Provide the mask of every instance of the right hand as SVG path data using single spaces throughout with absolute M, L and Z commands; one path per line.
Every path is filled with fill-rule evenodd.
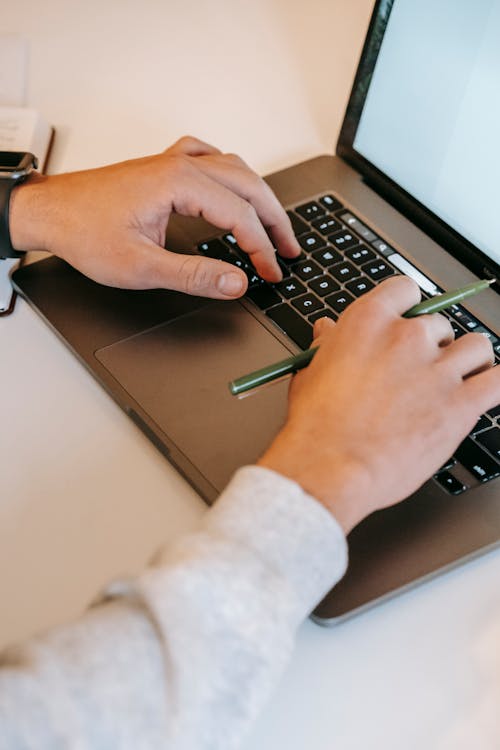
M 319 349 L 310 365 L 294 377 L 290 388 L 288 417 L 285 426 L 258 463 L 295 480 L 334 514 L 346 533 L 369 513 L 402 500 L 413 492 L 440 468 L 472 428 L 480 414 L 500 403 L 500 367 L 492 367 L 494 359 L 491 343 L 483 334 L 470 333 L 455 341 L 450 323 L 444 316 L 436 314 L 404 319 L 401 314 L 421 299 L 417 284 L 406 277 L 398 276 L 386 281 L 351 305 L 335 324 L 325 319 L 317 322 L 315 343 Z

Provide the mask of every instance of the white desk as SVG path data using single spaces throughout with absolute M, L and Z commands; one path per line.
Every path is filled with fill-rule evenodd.
M 22 0 L 2 6 L 2 32 L 23 33 L 30 45 L 28 101 L 58 128 L 51 171 L 88 167 L 160 150 L 187 132 L 242 155 L 259 171 L 266 172 L 332 149 L 371 10 L 371 0 L 253 0 L 106 1 Z M 0 497 L 0 640 L 3 644 L 80 613 L 104 582 L 119 574 L 139 571 L 160 543 L 194 527 L 204 508 L 203 503 L 27 306 L 19 301 L 14 315 L 0 321 L 0 398 L 2 419 Z M 500 555 L 496 552 L 330 631 L 306 622 L 301 630 L 295 656 L 279 689 L 255 729 L 247 748 L 367 750 L 445 750 L 499 748 L 500 729 L 489 726 L 500 698 L 500 604 L 498 600 Z

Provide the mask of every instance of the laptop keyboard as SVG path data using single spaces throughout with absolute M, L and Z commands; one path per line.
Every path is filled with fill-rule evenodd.
M 269 284 L 259 277 L 230 232 L 199 244 L 197 249 L 204 255 L 223 260 L 238 266 L 248 275 L 247 298 L 302 349 L 308 348 L 312 342 L 313 324 L 318 318 L 327 316 L 334 320 L 356 299 L 387 277 L 403 272 L 415 279 L 423 290 L 423 298 L 442 291 L 332 195 L 323 195 L 287 211 L 302 251 L 298 259 L 277 258 L 283 272 L 283 280 L 275 284 Z M 500 405 L 480 418 L 468 437 L 460 445 L 452 458 L 444 464 L 434 479 L 448 494 L 459 495 L 471 487 L 500 477 Z M 481 332 L 492 340 L 497 364 L 500 360 L 500 339 L 460 305 L 455 305 L 445 312 L 458 338 L 470 331 Z

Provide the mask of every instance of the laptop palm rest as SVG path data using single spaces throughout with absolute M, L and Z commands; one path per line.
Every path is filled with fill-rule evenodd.
M 291 353 L 239 303 L 208 302 L 202 307 L 96 351 L 95 356 L 140 407 L 157 425 L 217 491 L 221 491 L 239 466 L 255 462 L 285 420 L 288 383 L 279 382 L 257 390 L 240 399 L 230 395 L 228 382 L 238 376 L 287 356 Z

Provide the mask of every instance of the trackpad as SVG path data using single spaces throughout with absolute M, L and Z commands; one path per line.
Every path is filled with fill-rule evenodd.
M 236 468 L 257 459 L 283 423 L 286 413 L 287 382 L 276 383 L 260 389 L 241 399 L 233 397 L 228 390 L 228 382 L 241 375 L 288 356 L 290 352 L 239 303 L 214 302 L 172 321 L 162 324 L 97 351 L 95 356 L 130 395 L 219 492 L 224 488 Z

